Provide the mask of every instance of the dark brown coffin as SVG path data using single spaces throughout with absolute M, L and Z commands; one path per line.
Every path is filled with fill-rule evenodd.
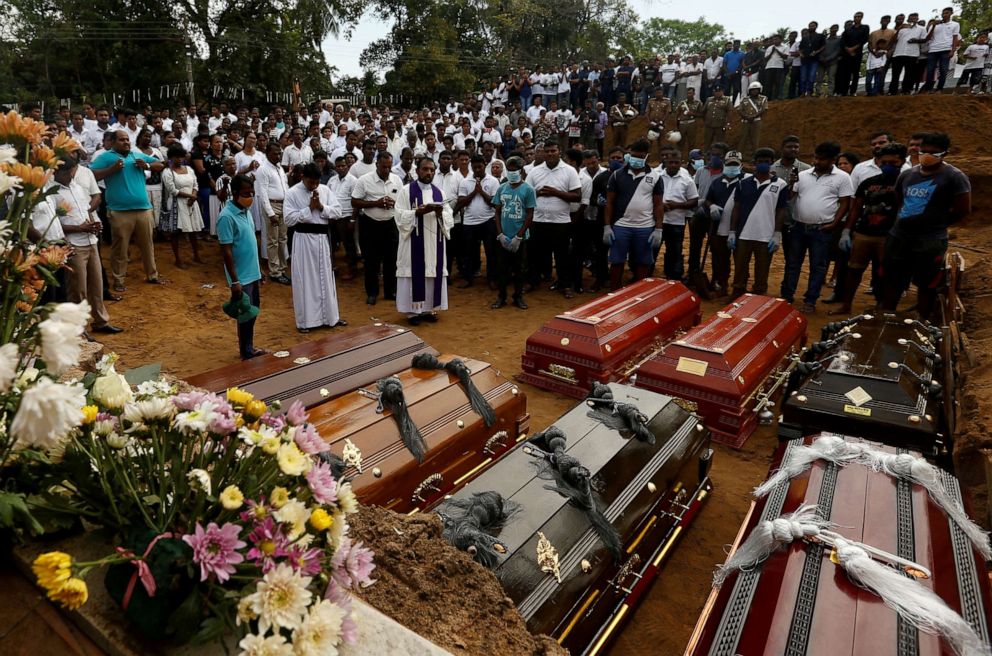
M 870 317 L 828 325 L 818 343 L 812 345 L 804 357 L 805 362 L 818 361 L 822 369 L 806 375 L 797 370 L 790 378 L 788 393 L 783 401 L 779 432 L 782 439 L 792 439 L 815 432 L 830 431 L 859 436 L 921 451 L 925 456 L 946 458 L 950 451 L 950 433 L 946 419 L 945 396 L 953 393 L 953 379 L 945 390 L 951 356 L 942 332 L 892 314 L 878 314 Z M 914 341 L 938 357 L 931 357 L 912 344 L 899 344 L 900 339 Z M 904 365 L 917 374 L 891 367 L 891 363 Z M 932 378 L 940 387 L 924 383 Z
M 795 542 L 753 570 L 731 574 L 721 588 L 712 590 L 686 651 L 687 656 L 775 656 L 799 654 L 839 656 L 952 656 L 951 647 L 941 640 L 903 623 L 876 595 L 853 584 L 841 568 L 831 562 L 829 548 Z M 916 562 L 931 570 L 933 578 L 921 580 L 988 639 L 991 620 L 989 582 L 980 556 L 957 525 L 949 523 L 943 511 L 930 500 L 926 490 L 856 464 L 841 467 L 818 460 L 808 472 L 778 486 L 767 497 L 753 504 L 735 543 L 735 550 L 759 522 L 795 511 L 803 502 L 829 509 L 829 520 L 838 524 L 837 533 Z M 771 466 L 774 472 L 787 450 L 813 441 L 813 437 L 782 443 Z M 958 480 L 945 472 L 943 482 L 953 496 L 962 501 Z
M 577 398 L 585 398 L 594 382 L 603 383 L 625 379 L 645 357 L 700 321 L 700 299 L 680 282 L 648 278 L 622 288 L 556 316 L 528 338 L 521 359 L 522 374 L 517 379 L 538 387 Z
M 617 401 L 635 404 L 649 419 L 648 427 L 656 437 L 654 445 L 621 434 L 586 416 L 590 407 L 582 402 L 553 424 L 568 436 L 568 452 L 592 472 L 601 508 L 623 540 L 622 562 L 615 563 L 582 511 L 545 486 L 555 484 L 537 476 L 536 460 L 519 445 L 454 496 L 465 500 L 475 492 L 495 491 L 521 506 L 517 514 L 496 536 L 507 548 L 494 572 L 534 633 L 550 634 L 574 655 L 603 653 L 653 582 L 668 553 L 698 513 L 711 488 L 708 472 L 712 454 L 707 429 L 670 398 L 616 383 L 609 385 Z M 538 531 L 543 533 L 559 553 L 561 583 L 537 565 Z M 589 561 L 589 572 L 583 572 L 582 560 Z
M 473 410 L 457 378 L 444 370 L 405 369 L 396 374 L 403 384 L 405 401 L 412 419 L 419 429 L 428 448 L 424 461 L 420 464 L 403 444 L 396 422 L 390 412 L 377 412 L 378 401 L 369 392 L 376 392 L 375 384 L 321 404 L 310 412 L 310 419 L 335 455 L 344 457 L 348 440 L 360 451 L 362 472 L 352 465 L 345 472 L 362 502 L 386 507 L 398 512 L 409 512 L 430 508 L 506 452 L 527 433 L 530 417 L 526 409 L 526 395 L 488 363 L 469 359 L 462 359 L 472 372 L 472 381 L 496 412 L 497 422 L 489 428 Z M 446 362 L 458 356 L 443 355 L 438 358 Z
M 397 372 L 407 367 L 415 354 L 423 352 L 437 353 L 408 329 L 388 324 L 378 324 L 334 333 L 320 339 L 295 345 L 289 349 L 286 358 L 269 354 L 196 375 L 186 380 L 192 385 L 218 394 L 235 385 L 267 402 L 278 400 L 287 405 L 298 399 L 308 408 Z M 303 357 L 307 361 L 295 362 Z
M 717 442 L 740 448 L 755 429 L 762 399 L 773 394 L 775 386 L 784 383 L 784 372 L 805 343 L 807 323 L 805 318 L 782 299 L 745 294 L 665 348 L 663 352 L 641 365 L 636 374 L 636 386 L 681 398 L 694 403 Z

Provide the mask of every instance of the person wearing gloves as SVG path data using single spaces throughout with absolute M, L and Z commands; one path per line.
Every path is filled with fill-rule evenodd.
M 734 252 L 734 276 L 732 300 L 746 292 L 752 256 L 755 261 L 752 294 L 764 295 L 768 287 L 768 277 L 772 255 L 781 245 L 782 231 L 789 194 L 787 183 L 772 175 L 771 167 L 776 158 L 774 150 L 767 148 L 758 148 L 754 154 L 755 175 L 740 182 L 734 194 L 734 202 L 727 242 L 729 249 Z
M 898 207 L 896 191 L 896 183 L 907 157 L 907 147 L 898 143 L 888 143 L 877 150 L 875 162 L 882 172 L 867 178 L 858 185 L 838 245 L 840 249 L 850 254 L 841 305 L 827 313 L 847 316 L 851 314 L 852 303 L 865 271 L 869 265 L 877 269 L 881 267 L 887 236 L 895 223 Z M 883 281 L 879 280 L 875 283 L 881 287 Z
M 646 160 L 651 146 L 647 140 L 640 139 L 631 145 L 626 161 L 626 165 L 614 172 L 608 180 L 604 217 L 603 242 L 609 247 L 610 277 L 610 290 L 616 290 L 621 286 L 624 265 L 630 255 L 633 264 L 635 281 L 650 276 L 654 260 L 652 247 L 660 247 L 663 239 L 664 199 L 665 188 L 660 175 L 650 169 Z
M 742 158 L 739 151 L 730 151 L 726 155 L 721 177 L 713 181 L 710 185 L 701 209 L 706 213 L 710 223 L 710 245 L 712 268 L 712 286 L 718 297 L 729 294 L 729 284 L 731 252 L 727 244 L 734 204 L 734 194 L 741 180 L 751 175 L 742 172 Z
M 662 151 L 662 165 L 656 169 L 663 183 L 664 189 L 664 211 L 663 240 L 665 245 L 664 266 L 664 275 L 668 280 L 682 281 L 685 269 L 683 246 L 687 219 L 692 216 L 694 209 L 698 206 L 700 194 L 692 177 L 681 165 L 681 154 L 673 144 L 667 144 Z M 653 253 L 656 258 L 661 245 L 652 242 Z
M 506 161 L 506 180 L 493 195 L 492 204 L 496 209 L 496 223 L 498 248 L 498 275 L 499 295 L 498 300 L 491 304 L 492 309 L 499 309 L 507 305 L 507 289 L 511 276 L 514 284 L 513 303 L 519 309 L 528 309 L 523 297 L 524 275 L 524 263 L 526 259 L 526 242 L 537 202 L 536 193 L 533 187 L 523 180 L 522 172 L 525 162 L 521 156 L 513 156 Z

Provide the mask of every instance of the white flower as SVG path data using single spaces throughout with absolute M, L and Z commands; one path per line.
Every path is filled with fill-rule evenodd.
M 353 490 L 350 481 L 339 486 L 337 490 L 338 505 L 344 514 L 355 514 L 358 510 L 358 502 Z
M 91 309 L 88 301 L 84 300 L 78 303 L 60 303 L 55 306 L 50 313 L 47 319 L 67 323 L 78 327 L 83 330 L 89 321 Z
M 247 623 L 258 618 L 251 609 L 252 600 L 246 596 L 239 601 L 237 608 L 236 621 L 236 625 L 239 626 L 243 623 Z
M 110 409 L 121 409 L 129 402 L 133 400 L 133 393 L 129 384 L 123 375 L 117 373 L 112 364 L 95 380 L 91 392 L 93 400 L 103 407 Z
M 348 525 L 344 513 L 338 512 L 332 515 L 334 521 L 326 533 L 326 538 L 328 542 L 335 551 L 339 548 L 345 535 L 348 530 Z
M 38 447 L 47 451 L 56 446 L 71 430 L 82 422 L 83 418 L 82 408 L 86 403 L 84 387 L 77 385 L 62 385 L 47 378 L 43 378 L 23 392 L 19 408 L 10 427 L 10 434 L 14 438 L 16 447 Z
M 116 353 L 108 353 L 103 355 L 96 365 L 97 372 L 101 374 L 106 373 L 110 368 L 111 370 L 119 357 Z
M 99 436 L 108 436 L 116 427 L 116 422 L 112 419 L 98 419 L 93 426 L 93 433 Z
M 147 397 L 170 397 L 175 391 L 175 386 L 163 380 L 156 380 L 152 381 L 145 381 L 139 384 L 136 389 L 136 395 L 139 399 L 143 399 Z
M 57 375 L 78 362 L 81 349 L 81 337 L 83 329 L 71 323 L 58 321 L 49 318 L 41 322 L 38 326 L 41 337 L 41 356 L 50 371 Z
M 194 468 L 188 472 L 187 477 L 188 481 L 194 489 L 204 491 L 207 496 L 210 496 L 212 489 L 210 476 L 205 470 L 198 468 Z
M 277 459 L 278 465 L 282 473 L 291 476 L 299 476 L 309 471 L 312 463 L 309 457 L 301 451 L 297 445 L 291 442 L 281 444 L 278 448 Z
M 254 593 L 248 596 L 251 601 L 251 610 L 258 616 L 259 632 L 264 635 L 272 626 L 293 630 L 300 626 L 312 598 L 312 594 L 308 587 L 311 581 L 311 577 L 303 577 L 296 573 L 289 564 L 282 562 L 268 572 L 258 584 Z
M 195 406 L 193 410 L 179 413 L 174 420 L 175 427 L 183 433 L 188 435 L 194 432 L 204 432 L 219 414 L 214 411 L 218 404 L 211 401 L 204 401 Z
M 129 403 L 124 407 L 123 418 L 135 425 L 171 419 L 175 411 L 175 407 L 168 398 L 158 397 L 154 397 Z
M 286 503 L 274 513 L 275 519 L 281 523 L 290 524 L 290 529 L 287 536 L 292 540 L 294 540 L 305 532 L 306 528 L 306 523 L 310 517 L 311 511 L 300 501 L 293 499 Z
M 0 171 L 0 196 L 7 194 L 12 189 L 20 189 L 22 180 L 18 177 L 9 175 L 2 171 Z
M 238 646 L 242 649 L 239 656 L 292 656 L 293 653 L 291 645 L 285 642 L 285 638 L 278 633 L 271 636 L 248 634 L 240 641 Z
M 10 390 L 16 375 L 17 367 L 20 358 L 17 345 L 13 343 L 8 343 L 0 347 L 0 393 L 6 393 Z
M 6 145 L 0 145 L 0 165 L 17 163 L 17 150 L 14 146 Z
M 342 625 L 346 612 L 342 607 L 328 600 L 324 599 L 311 607 L 306 617 L 298 628 L 293 632 L 292 641 L 295 656 L 332 656 L 338 653 L 337 646 L 340 642 Z
M 115 432 L 111 432 L 106 438 L 107 444 L 112 448 L 117 449 L 121 449 L 128 445 L 129 440 L 129 436 Z
M 15 388 L 24 389 L 38 378 L 39 370 L 33 367 L 27 367 L 18 377 L 15 382 Z

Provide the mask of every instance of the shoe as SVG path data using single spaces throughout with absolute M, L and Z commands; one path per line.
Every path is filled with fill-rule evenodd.
M 419 326 L 422 320 L 421 315 L 417 315 L 408 318 L 409 324 L 413 326 Z
M 108 292 L 105 292 L 103 296 L 103 301 L 117 302 L 121 301 L 124 297 L 122 296 Z
M 375 305 L 377 301 L 377 297 L 375 296 L 367 296 L 367 297 L 366 301 L 367 305 Z
M 119 292 L 123 292 L 126 291 L 126 287 L 121 283 L 114 282 L 113 287 L 113 291 Z
M 106 324 L 102 326 L 97 328 L 93 328 L 91 332 L 97 333 L 112 334 L 116 334 L 120 333 L 125 330 L 121 328 L 110 324 Z
M 154 285 L 163 285 L 164 283 L 161 279 L 157 278 L 151 278 L 153 279 L 148 279 L 147 278 L 146 283 Z
M 345 320 L 341 319 L 336 323 L 331 327 L 346 327 L 349 323 Z
M 499 299 L 491 304 L 491 309 L 495 310 L 503 308 L 507 305 L 507 301 L 504 299 Z
M 437 323 L 439 319 L 437 313 L 425 313 L 419 316 L 423 321 L 427 321 L 429 323 Z
M 291 279 L 284 275 L 280 275 L 274 280 L 277 282 L 284 285 L 291 285 L 292 283 Z
M 816 313 L 816 308 L 814 304 L 805 303 L 801 306 L 800 311 L 801 313 L 809 315 Z
M 573 299 L 575 295 L 574 291 L 570 288 L 565 288 L 563 292 L 564 298 L 569 299 Z
M 513 300 L 513 304 L 518 308 L 525 311 L 529 307 L 521 296 Z
M 836 295 L 838 294 L 834 294 L 821 301 L 825 304 L 835 304 L 840 302 L 843 300 Z
M 242 360 L 246 360 L 261 356 L 269 353 L 269 351 L 262 349 L 253 349 L 252 352 L 246 355 L 242 355 Z
M 549 290 L 552 291 L 557 291 L 558 289 L 558 282 L 556 281 L 549 286 Z

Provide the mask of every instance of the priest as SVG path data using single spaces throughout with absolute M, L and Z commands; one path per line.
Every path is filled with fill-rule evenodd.
M 331 259 L 329 234 L 330 220 L 342 217 L 341 206 L 335 194 L 326 186 L 320 183 L 321 171 L 313 162 L 303 167 L 303 180 L 295 185 L 286 193 L 284 203 L 284 220 L 287 226 L 294 228 L 292 267 L 292 285 L 296 327 L 302 334 L 321 326 L 343 326 L 347 324 L 339 316 L 334 274 Z
M 445 251 L 453 224 L 452 198 L 448 198 L 443 191 L 432 183 L 435 172 L 435 162 L 430 158 L 422 158 L 416 170 L 417 178 L 401 190 L 396 200 L 395 219 L 399 234 L 399 246 L 397 256 L 397 310 L 408 315 L 409 322 L 415 326 L 424 321 L 437 322 L 437 310 L 447 310 L 447 273 Z

